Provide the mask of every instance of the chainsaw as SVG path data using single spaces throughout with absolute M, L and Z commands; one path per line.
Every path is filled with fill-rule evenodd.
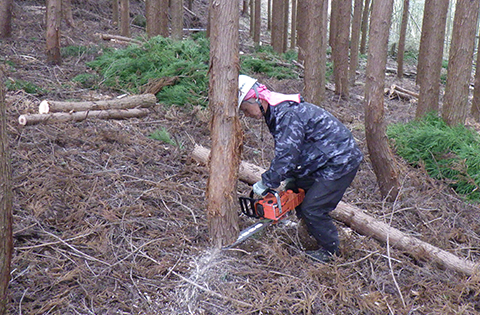
M 281 191 L 279 192 L 270 189 L 266 195 L 260 199 L 254 199 L 254 194 L 252 190 L 249 197 L 239 197 L 240 204 L 242 213 L 248 217 L 260 219 L 261 220 L 240 232 L 239 236 L 235 242 L 226 248 L 230 248 L 242 242 L 248 238 L 271 224 L 275 224 L 286 218 L 290 211 L 291 211 L 301 204 L 305 196 L 304 190 L 299 188 L 297 193 L 292 190 Z

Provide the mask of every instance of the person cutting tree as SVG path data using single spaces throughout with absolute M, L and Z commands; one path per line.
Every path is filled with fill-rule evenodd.
M 301 188 L 305 190 L 305 198 L 297 210 L 297 215 L 304 220 L 309 233 L 317 240 L 319 250 L 306 250 L 306 255 L 315 260 L 328 263 L 334 256 L 339 255 L 339 238 L 337 229 L 329 213 L 336 208 L 357 172 L 363 156 L 349 129 L 330 113 L 318 106 L 304 101 L 300 94 L 284 94 L 271 91 L 255 79 L 245 75 L 239 75 L 239 88 L 238 107 L 246 116 L 258 119 L 264 119 L 275 142 L 275 154 L 267 171 L 262 174 L 262 179 L 253 185 L 253 192 L 260 196 L 265 196 L 269 190 L 279 187 L 282 181 L 286 181 L 286 189 Z

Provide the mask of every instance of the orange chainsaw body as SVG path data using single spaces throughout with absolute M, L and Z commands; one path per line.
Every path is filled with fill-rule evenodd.
M 278 192 L 274 191 L 269 192 L 263 199 L 244 198 L 240 198 L 243 213 L 250 217 L 274 220 L 275 223 L 282 219 L 289 212 L 293 210 L 302 203 L 305 196 L 305 193 L 303 189 L 298 189 L 298 193 L 291 190 L 282 191 Z

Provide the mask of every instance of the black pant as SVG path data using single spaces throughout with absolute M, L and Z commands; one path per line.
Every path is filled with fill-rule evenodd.
M 358 167 L 344 176 L 336 180 L 327 180 L 320 178 L 297 178 L 293 184 L 297 187 L 305 190 L 306 194 L 304 200 L 298 209 L 298 213 L 304 219 L 309 232 L 316 240 L 320 247 L 332 254 L 338 254 L 339 240 L 337 229 L 329 213 L 334 210 L 342 198 L 346 190 L 354 179 L 358 169 Z

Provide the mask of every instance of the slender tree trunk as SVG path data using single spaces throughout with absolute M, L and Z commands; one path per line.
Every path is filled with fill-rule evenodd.
M 255 0 L 255 10 L 254 29 L 253 40 L 256 45 L 259 45 L 260 43 L 261 22 L 261 0 Z
M 214 246 L 221 247 L 234 242 L 239 232 L 236 189 L 238 180 L 238 171 L 240 162 L 242 139 L 242 134 L 237 107 L 239 56 L 239 9 L 237 0 L 211 0 L 210 6 L 211 14 L 211 29 L 209 95 L 209 107 L 212 113 L 211 129 L 212 147 L 209 163 L 209 177 L 207 185 L 207 211 L 210 236 Z
M 360 53 L 365 55 L 366 51 L 366 46 L 368 34 L 369 19 L 370 11 L 370 0 L 365 0 L 365 5 L 364 5 L 362 17 L 361 32 Z
M 271 23 L 272 17 L 272 0 L 267 0 L 267 30 L 270 31 L 271 31 L 272 27 Z
M 283 52 L 286 52 L 288 48 L 288 43 L 289 19 L 289 0 L 284 0 L 284 20 L 283 39 Z
M 305 90 L 303 94 L 308 101 L 320 105 L 324 98 L 325 92 L 325 70 L 324 66 L 326 61 L 326 45 L 323 34 L 326 30 L 324 27 L 324 10 L 328 4 L 328 0 L 299 0 L 300 2 L 305 1 L 306 17 L 305 65 L 304 82 Z
M 284 6 L 285 4 L 285 0 L 273 0 L 272 7 L 272 29 L 271 36 L 272 46 L 274 50 L 278 53 L 284 53 L 284 28 L 285 20 L 284 22 L 285 12 Z
M 11 36 L 11 26 L 12 12 L 13 0 L 3 0 L 1 1 L 0 2 L 0 39 L 2 39 L 7 38 Z
M 119 15 L 119 0 L 112 0 L 112 21 L 113 25 L 119 25 L 120 20 Z
M 47 63 L 57 65 L 61 64 L 60 43 L 60 36 L 61 14 L 61 0 L 47 0 L 46 21 L 47 25 L 46 36 L 46 47 Z
M 350 31 L 350 20 L 352 0 L 337 0 L 338 5 L 337 16 L 337 22 L 335 23 L 336 31 L 336 35 L 334 47 L 332 47 L 332 51 L 335 50 L 334 57 L 334 70 L 335 94 L 345 97 L 349 97 L 349 88 L 348 79 L 349 73 L 348 69 L 349 63 L 348 58 Z
M 475 77 L 474 86 L 474 92 L 473 96 L 472 103 L 471 113 L 475 120 L 475 121 L 480 122 L 480 40 L 478 40 L 477 52 L 476 65 Z
M 354 5 L 354 12 L 352 22 L 352 29 L 350 51 L 349 78 L 350 86 L 355 84 L 357 65 L 358 67 L 359 53 L 359 48 L 360 34 L 362 18 L 362 12 L 363 0 L 355 0 Z
M 120 27 L 121 35 L 126 37 L 130 37 L 130 15 L 129 0 L 120 0 Z
M 329 34 L 329 45 L 332 49 L 332 56 L 334 53 L 334 49 L 336 36 L 337 28 L 336 26 L 338 21 L 339 0 L 332 0 L 331 3 L 330 23 Z
M 297 25 L 296 23 L 297 32 L 298 60 L 302 63 L 305 59 L 305 51 L 307 38 L 306 33 L 307 35 L 307 27 L 308 23 L 307 12 L 308 14 L 307 8 L 308 0 L 298 0 L 297 5 Z
M 254 34 L 255 24 L 255 4 L 256 0 L 250 0 L 250 18 L 249 22 L 250 28 L 250 35 L 253 39 Z
M 382 197 L 391 200 L 395 199 L 399 191 L 398 170 L 385 133 L 386 130 L 384 116 L 384 86 L 385 72 L 387 57 L 387 46 L 393 8 L 393 0 L 373 1 L 369 38 L 369 48 L 366 73 L 365 98 L 365 126 L 367 145 L 370 156 Z
M 0 314 L 6 314 L 8 301 L 8 287 L 10 279 L 10 272 L 13 249 L 12 224 L 13 218 L 12 210 L 13 206 L 13 198 L 10 160 L 8 150 L 7 121 L 5 97 L 5 88 L 4 84 L 6 77 L 1 66 L 0 69 Z
M 469 110 L 469 88 L 471 79 L 472 61 L 475 41 L 476 27 L 480 5 L 480 0 L 457 0 L 451 46 L 449 56 L 447 80 L 445 91 L 445 95 L 442 116 L 448 125 L 453 126 L 459 124 L 464 124 Z
M 160 4 L 160 0 L 146 0 L 145 4 L 146 26 L 146 32 L 148 37 L 150 38 L 156 36 L 160 34 L 160 14 L 161 9 Z
M 291 28 L 290 45 L 290 49 L 294 50 L 297 45 L 297 0 L 292 0 L 291 7 Z
M 405 44 L 406 38 L 406 34 L 408 22 L 409 8 L 409 0 L 404 0 L 403 5 L 402 19 L 401 24 L 397 56 L 397 77 L 401 79 L 403 78 L 404 58 Z
M 172 15 L 171 24 L 171 35 L 173 39 L 178 40 L 182 40 L 183 36 L 183 4 L 184 0 L 171 0 L 171 17 Z
M 426 0 L 425 4 L 424 15 L 422 26 L 422 32 L 419 51 L 417 73 L 417 83 L 420 87 L 419 99 L 416 111 L 416 118 L 419 119 L 431 111 L 439 112 L 440 82 L 440 77 L 442 65 L 445 36 L 445 29 L 449 0 Z

